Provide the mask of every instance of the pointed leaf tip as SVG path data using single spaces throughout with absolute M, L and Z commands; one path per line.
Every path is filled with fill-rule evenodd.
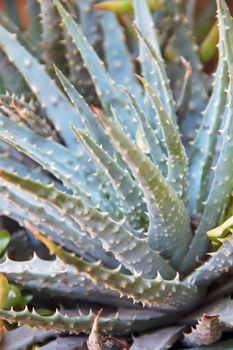
M 129 12 L 133 11 L 133 1 L 131 0 L 116 0 L 111 1 L 107 0 L 109 1 L 104 1 L 100 3 L 96 4 L 95 3 L 95 8 L 96 8 L 103 11 L 122 12 Z M 164 0 L 149 0 L 147 1 L 150 9 L 153 10 L 157 10 L 163 7 L 164 7 Z

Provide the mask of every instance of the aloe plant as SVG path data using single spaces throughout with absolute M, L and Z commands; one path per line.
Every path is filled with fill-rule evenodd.
M 232 326 L 232 300 L 222 298 L 232 293 L 232 282 L 228 280 L 233 262 L 232 236 L 224 233 L 231 225 L 232 219 L 224 220 L 231 207 L 231 195 L 233 187 L 232 134 L 233 87 L 232 83 L 233 33 L 232 20 L 225 1 L 218 1 L 219 61 L 210 98 L 206 101 L 205 79 L 200 67 L 200 60 L 178 4 L 174 0 L 163 1 L 164 10 L 173 18 L 179 54 L 183 56 L 186 69 L 181 95 L 175 101 L 160 48 L 159 38 L 146 0 L 132 1 L 135 17 L 134 30 L 137 36 L 141 70 L 135 70 L 133 59 L 123 38 L 123 30 L 114 12 L 97 13 L 91 1 L 86 1 L 87 8 L 79 7 L 79 25 L 73 17 L 77 9 L 75 0 L 65 5 L 58 1 L 51 2 L 41 1 L 44 53 L 39 59 L 46 63 L 46 70 L 21 36 L 17 38 L 6 25 L 0 24 L 0 49 L 13 65 L 18 77 L 27 84 L 24 98 L 9 94 L 0 96 L 0 135 L 1 143 L 0 165 L 1 213 L 16 220 L 48 248 L 56 260 L 46 260 L 35 255 L 32 259 L 19 262 L 5 256 L 0 263 L 1 287 L 5 302 L 1 304 L 0 319 L 44 330 L 44 335 L 38 334 L 38 339 L 49 339 L 52 333 L 89 334 L 88 349 L 107 349 L 116 344 L 123 349 L 125 336 L 139 333 L 140 337 L 134 338 L 131 349 L 168 349 L 180 338 L 186 346 L 210 345 L 218 341 L 224 331 Z M 33 309 L 33 301 L 24 309 L 17 307 L 9 309 L 6 298 L 8 282 L 33 295 L 42 294 L 52 303 L 53 298 L 64 298 L 76 306 L 77 300 L 103 305 L 104 313 L 113 305 L 117 313 L 108 315 L 73 311 L 71 316 L 62 308 L 51 315 Z M 90 95 L 82 96 L 78 87 L 73 86 L 70 77 L 72 59 L 70 55 L 64 65 L 60 59 L 65 51 L 75 56 L 78 51 L 76 59 L 85 63 L 85 75 L 91 77 L 98 99 L 95 105 L 89 104 Z M 95 34 L 99 19 L 104 40 L 104 64 L 94 48 L 95 42 L 87 24 L 94 23 Z M 66 337 L 62 346 L 72 349 L 75 339 Z M 186 142 L 195 132 L 195 125 L 202 121 L 191 145 Z M 220 239 L 219 247 L 212 247 L 209 236 Z M 30 336 L 23 342 L 25 348 L 33 344 Z M 77 346 L 83 346 L 86 339 L 77 337 Z M 60 40 L 66 37 L 65 45 L 61 49 Z M 211 231 L 219 224 L 218 232 Z M 20 154 L 25 154 L 23 163 Z M 59 339 L 50 345 L 56 346 Z M 48 17 L 54 25 L 48 24 Z M 10 331 L 5 342 L 9 341 Z

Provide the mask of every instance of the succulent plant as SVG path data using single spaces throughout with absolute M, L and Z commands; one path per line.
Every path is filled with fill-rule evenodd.
M 232 81 L 233 35 L 232 20 L 225 1 L 218 1 L 219 60 L 211 95 L 207 100 L 207 92 L 199 58 L 185 20 L 176 1 L 166 0 L 164 5 L 174 22 L 177 48 L 186 68 L 182 85 L 176 101 L 173 96 L 147 0 L 134 0 L 135 23 L 133 27 L 138 37 L 140 69 L 135 76 L 134 63 L 123 38 L 123 30 L 113 12 L 103 12 L 100 19 L 104 41 L 105 65 L 93 48 L 93 32 L 88 29 L 96 15 L 91 1 L 86 1 L 87 6 L 79 9 L 90 14 L 89 18 L 80 14 L 81 26 L 71 16 L 75 2 L 63 4 L 57 0 L 49 2 L 41 0 L 44 47 L 43 60 L 47 63 L 46 70 L 23 41 L 4 26 L 0 25 L 0 52 L 16 67 L 12 68 L 27 85 L 25 99 L 7 94 L 0 97 L 0 139 L 2 140 L 0 162 L 1 213 L 11 217 L 33 233 L 56 256 L 55 260 L 44 260 L 35 255 L 31 260 L 18 262 L 5 257 L 0 264 L 0 273 L 6 276 L 8 281 L 33 294 L 41 293 L 51 300 L 62 297 L 76 305 L 77 300 L 85 300 L 91 303 L 114 306 L 118 313 L 114 315 L 83 314 L 78 311 L 70 316 L 62 309 L 49 316 L 31 309 L 31 305 L 23 310 L 4 306 L 0 311 L 0 319 L 54 332 L 75 334 L 90 333 L 88 343 L 89 349 L 106 349 L 117 343 L 116 336 L 121 337 L 135 333 L 141 335 L 134 339 L 131 349 L 166 349 L 181 338 L 187 346 L 207 345 L 218 341 L 226 328 L 233 327 L 232 300 L 222 298 L 232 293 L 231 273 L 233 252 L 232 236 L 221 233 L 231 226 L 232 219 L 222 226 L 231 205 L 231 194 L 233 187 L 232 136 L 233 85 Z M 79 51 L 78 60 L 82 59 L 95 87 L 98 100 L 95 106 L 88 104 L 91 96 L 81 94 L 65 75 L 70 73 L 70 58 L 62 66 L 63 72 L 52 62 L 59 63 L 64 54 L 59 42 L 64 35 L 74 57 L 74 47 Z M 220 243 L 217 249 L 212 245 L 207 233 Z M 6 280 L 2 276 L 2 296 L 6 294 Z M 38 338 L 48 339 L 52 333 L 39 334 Z M 37 100 L 29 103 L 27 99 L 33 93 Z M 60 37 L 58 17 L 63 21 Z M 210 231 L 221 224 L 218 234 Z M 57 84 L 52 80 L 56 74 Z M 198 326 L 190 329 L 199 320 Z M 194 138 L 191 145 L 187 141 Z M 20 153 L 25 155 L 23 162 Z

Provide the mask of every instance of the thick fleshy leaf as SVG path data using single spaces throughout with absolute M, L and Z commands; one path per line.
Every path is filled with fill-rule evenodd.
M 129 166 L 135 177 L 138 181 L 144 193 L 149 215 L 148 244 L 154 249 L 161 252 L 162 255 L 170 260 L 172 265 L 175 266 L 180 263 L 180 258 L 186 254 L 191 237 L 191 233 L 187 211 L 183 203 L 174 190 L 167 182 L 158 169 L 133 142 L 124 132 L 116 119 L 108 118 L 99 113 L 98 117 L 116 148 L 121 154 L 123 159 Z M 180 246 L 180 240 L 184 243 Z
M 127 86 L 127 89 L 134 94 L 138 102 L 142 105 L 142 98 L 143 100 L 142 91 L 140 85 L 137 80 L 134 73 L 134 68 L 133 64 L 132 59 L 126 45 L 123 31 L 117 19 L 115 14 L 107 12 L 102 14 L 102 26 L 105 40 L 104 44 L 105 52 L 105 59 L 106 59 L 109 71 L 112 77 L 116 82 L 119 85 Z
M 56 333 L 50 330 L 48 331 L 39 330 L 41 329 L 31 328 L 27 326 L 22 326 L 20 327 L 10 331 L 5 332 L 1 345 L 1 349 L 4 350 L 25 350 L 29 347 L 37 343 L 39 343 L 50 339 L 54 337 Z
M 108 266 L 116 267 L 117 263 L 110 257 L 104 251 L 99 240 L 93 240 L 88 233 L 82 231 L 76 222 L 69 217 L 65 217 L 57 210 L 49 205 L 46 205 L 42 202 L 36 199 L 34 196 L 19 190 L 17 187 L 9 187 L 7 184 L 1 183 L 0 186 L 3 198 L 7 201 L 9 201 L 18 208 L 23 208 L 26 215 L 21 216 L 20 224 L 22 219 L 25 227 L 26 223 L 33 224 L 40 228 L 47 235 L 59 242 L 62 246 L 66 247 L 67 242 L 69 242 L 67 249 L 73 251 L 89 261 L 102 260 L 102 262 Z M 18 209 L 17 212 L 19 216 L 22 214 L 22 210 Z M 68 231 L 70 235 L 66 235 Z
M 208 184 L 211 170 L 211 164 L 214 158 L 216 150 L 216 145 L 218 137 L 218 132 L 221 126 L 221 123 L 224 116 L 224 109 L 227 102 L 225 89 L 228 84 L 227 65 L 225 58 L 223 45 L 220 41 L 219 62 L 215 77 L 212 95 L 204 112 L 202 122 L 197 134 L 191 153 L 190 168 L 190 184 L 189 193 L 191 214 L 194 215 L 202 211 L 204 204 L 202 203 L 206 200 L 208 188 Z
M 65 50 L 63 42 L 62 44 L 63 36 L 63 32 L 61 27 L 60 18 L 55 5 L 53 1 L 39 0 L 40 6 L 41 17 L 42 31 L 42 37 L 43 55 L 43 59 L 46 64 L 47 70 L 52 73 L 53 71 L 53 63 L 55 63 L 59 66 L 64 63 L 64 58 Z
M 85 125 L 90 133 L 103 148 L 108 151 L 112 154 L 114 153 L 112 146 L 109 141 L 105 134 L 96 121 L 94 115 L 92 111 L 84 99 L 75 88 L 58 68 L 55 65 L 55 72 L 63 86 L 64 89 L 73 104 L 79 113 L 84 125 Z
M 152 332 L 146 334 L 136 338 L 135 337 L 132 345 L 129 350 L 163 350 L 168 349 L 178 340 L 181 335 L 182 330 L 185 326 L 173 326 L 175 327 L 170 327 L 162 328 L 159 330 Z
M 82 124 L 78 115 L 69 103 L 63 94 L 38 62 L 17 40 L 15 34 L 10 33 L 2 26 L 0 26 L 0 47 L 6 54 L 11 61 L 22 75 L 31 89 L 38 99 L 45 110 L 48 117 L 60 133 L 61 136 L 69 147 L 73 149 L 77 148 L 73 133 L 67 125 L 72 124 L 82 128 Z
M 1 177 L 7 181 L 8 186 L 12 183 L 24 190 L 32 193 L 42 200 L 46 203 L 55 205 L 64 216 L 70 216 L 76 220 L 82 230 L 86 231 L 96 238 L 100 239 L 105 250 L 111 251 L 114 255 L 124 266 L 132 271 L 136 270 L 146 276 L 153 278 L 158 271 L 167 278 L 172 278 L 175 273 L 174 269 L 161 257 L 159 253 L 154 251 L 149 248 L 145 239 L 138 238 L 125 228 L 124 221 L 116 221 L 111 218 L 108 213 L 102 212 L 90 206 L 80 197 L 69 195 L 62 192 L 56 191 L 53 184 L 47 185 L 25 178 L 21 178 L 14 174 L 8 173 L 1 169 Z
M 60 337 L 41 347 L 40 346 L 40 350 L 55 350 L 53 349 L 60 350 L 87 350 L 86 342 L 87 338 L 84 336 L 78 336 L 80 337 L 74 336 L 67 336 L 65 337 Z
M 102 103 L 103 107 L 108 114 L 111 113 L 110 105 L 112 105 L 116 108 L 121 119 L 123 123 L 127 128 L 128 132 L 129 132 L 133 138 L 135 134 L 136 125 L 136 121 L 132 121 L 130 116 L 126 107 L 126 102 L 123 98 L 122 95 L 110 75 L 106 70 L 102 62 L 92 47 L 84 36 L 78 25 L 64 8 L 58 0 L 54 0 L 67 29 L 79 51 L 88 69 L 94 84 L 95 84 L 98 96 Z
M 198 285 L 208 286 L 218 278 L 226 272 L 229 272 L 233 265 L 233 238 L 229 237 L 222 241 L 223 243 L 221 247 L 215 252 L 210 254 L 211 256 L 207 262 L 203 264 L 188 277 L 188 280 L 193 282 Z
M 149 123 L 143 110 L 139 104 L 138 103 L 134 95 L 132 95 L 128 89 L 123 88 L 123 91 L 128 95 L 129 99 L 137 114 L 139 120 L 140 120 L 143 131 L 146 141 L 147 142 L 149 146 L 149 150 L 151 158 L 155 164 L 159 167 L 160 170 L 163 175 L 166 175 L 167 171 L 166 158 L 161 148 L 159 140 L 156 134 L 156 131 L 152 129 L 151 125 Z
M 99 182 L 100 178 L 96 173 L 96 169 L 92 167 L 88 160 L 88 156 L 81 151 L 77 155 L 63 146 L 47 138 L 47 139 L 26 128 L 24 128 L 11 122 L 8 118 L 0 115 L 0 138 L 28 156 L 40 164 L 45 169 L 49 171 L 60 180 L 62 181 L 64 185 L 75 193 L 80 191 L 88 197 L 95 201 L 93 204 L 103 204 L 107 201 L 98 200 L 99 196 L 104 196 L 100 189 L 104 187 Z M 89 196 L 91 192 L 93 196 Z
M 142 192 L 138 188 L 136 182 L 132 178 L 128 172 L 120 167 L 118 163 L 106 153 L 104 151 L 100 146 L 91 139 L 88 135 L 83 133 L 74 127 L 74 131 L 77 136 L 86 147 L 90 153 L 96 161 L 103 169 L 105 173 L 109 178 L 113 185 L 115 189 L 120 195 L 122 199 L 123 205 L 126 209 L 130 217 L 129 218 L 133 224 L 133 220 L 140 220 L 142 216 L 145 216 L 146 208 L 143 198 Z
M 206 232 L 210 230 L 222 222 L 227 204 L 229 201 L 233 187 L 233 159 L 232 155 L 233 141 L 233 70 L 232 62 L 233 50 L 233 41 L 232 37 L 233 29 L 232 19 L 229 11 L 224 1 L 218 1 L 218 15 L 219 21 L 220 39 L 224 47 L 225 57 L 228 66 L 229 78 L 229 85 L 226 91 L 228 102 L 225 108 L 227 114 L 222 137 L 222 143 L 220 152 L 215 169 L 213 179 L 200 224 L 190 247 L 189 252 L 181 264 L 183 272 L 185 273 L 191 270 L 195 265 L 197 261 L 204 259 L 209 247 L 209 240 Z
M 51 254 L 56 254 L 67 263 L 75 267 L 79 273 L 85 273 L 92 280 L 97 283 L 103 283 L 105 286 L 117 291 L 121 294 L 127 296 L 135 301 L 141 302 L 145 305 L 149 305 L 154 306 L 162 310 L 168 310 L 172 311 L 192 309 L 196 305 L 200 303 L 204 290 L 198 288 L 193 284 L 179 281 L 179 277 L 172 280 L 165 280 L 159 275 L 154 279 L 146 279 L 140 274 L 125 275 L 119 271 L 119 269 L 112 270 L 104 268 L 99 264 L 92 264 L 74 256 L 55 244 L 35 230 L 33 230 L 34 235 L 47 246 Z
M 177 117 L 175 111 L 175 106 L 173 97 L 166 71 L 164 62 L 160 51 L 158 38 L 157 40 L 155 28 L 153 32 L 153 22 L 151 17 L 145 4 L 145 0 L 141 1 L 139 6 L 139 1 L 135 0 L 135 8 L 136 20 L 137 26 L 134 27 L 139 37 L 139 41 L 142 58 L 141 59 L 142 72 L 145 79 L 151 86 L 153 92 L 159 97 L 164 108 L 170 116 L 170 119 L 176 124 Z M 146 21 L 152 24 L 151 26 L 146 25 Z
M 91 311 L 88 315 L 80 315 L 70 317 L 62 314 L 57 310 L 52 316 L 42 316 L 34 311 L 30 312 L 27 308 L 23 311 L 5 310 L 0 310 L 0 318 L 14 323 L 16 322 L 45 330 L 53 330 L 59 332 L 63 332 L 67 331 L 73 334 L 79 334 L 83 333 L 88 334 L 90 333 L 95 316 Z M 133 332 L 140 332 L 152 329 L 157 326 L 158 317 L 155 311 L 138 311 L 136 312 L 128 309 L 126 313 L 124 310 L 118 312 L 118 314 L 114 314 L 109 317 L 102 317 L 99 319 L 100 331 L 105 334 L 130 334 Z
M 202 67 L 200 61 L 197 51 L 197 48 L 193 38 L 186 19 L 184 15 L 181 11 L 181 1 L 169 0 L 165 0 L 165 4 L 170 12 L 170 19 L 174 21 L 174 29 L 176 41 L 176 47 L 178 48 L 180 55 L 184 57 L 191 64 L 192 68 L 192 98 L 189 104 L 189 110 L 187 115 L 181 126 L 181 132 L 183 136 L 184 142 L 186 142 L 194 139 L 195 135 L 195 129 L 199 126 L 201 119 L 200 120 L 201 112 L 204 110 L 207 96 L 203 76 L 201 71 Z
M 146 90 L 152 101 L 153 108 L 157 114 L 164 141 L 164 144 L 167 150 L 167 165 L 168 169 L 167 180 L 170 185 L 174 188 L 178 195 L 182 199 L 184 203 L 187 201 L 188 173 L 188 161 L 183 144 L 182 144 L 178 129 L 167 112 L 165 108 L 164 108 L 160 99 L 153 91 L 151 86 L 144 78 L 140 78 Z

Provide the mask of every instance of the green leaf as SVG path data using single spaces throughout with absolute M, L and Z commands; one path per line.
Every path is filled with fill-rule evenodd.
M 185 204 L 187 200 L 188 176 L 188 161 L 183 144 L 182 144 L 179 132 L 174 122 L 173 122 L 165 108 L 164 108 L 160 99 L 153 90 L 150 84 L 143 78 L 139 78 L 142 82 L 152 101 L 153 107 L 158 117 L 160 128 L 161 128 L 164 140 L 164 144 L 167 150 L 167 164 L 168 170 L 167 179 L 168 183 L 172 186 L 180 198 L 181 198 Z
M 223 238 L 225 238 L 230 232 L 228 231 L 232 231 L 229 229 L 233 228 L 233 216 L 232 216 L 222 224 L 219 226 L 207 232 L 208 237 L 214 242 L 217 243 Z
M 77 149 L 77 144 L 74 140 L 74 136 L 71 130 L 67 128 L 67 124 L 71 123 L 76 126 L 82 128 L 82 124 L 76 112 L 60 90 L 55 84 L 35 57 L 20 44 L 16 39 L 16 35 L 9 32 L 2 26 L 0 24 L 0 47 L 6 54 L 10 60 L 16 67 L 28 84 L 46 112 L 48 117 L 54 125 L 57 130 L 59 130 L 61 136 L 70 148 Z
M 216 252 L 209 254 L 210 256 L 209 260 L 203 264 L 191 274 L 188 276 L 187 280 L 192 282 L 197 285 L 208 286 L 215 281 L 225 273 L 229 272 L 232 267 L 233 263 L 233 240 L 231 236 L 229 236 L 222 240 L 221 238 L 222 245 Z
M 202 203 L 206 201 L 208 193 L 208 184 L 211 171 L 211 164 L 216 154 L 216 146 L 219 135 L 218 133 L 225 115 L 224 114 L 225 105 L 227 104 L 225 88 L 228 84 L 228 71 L 222 42 L 220 42 L 219 51 L 219 61 L 213 85 L 213 91 L 203 115 L 202 122 L 191 150 L 190 169 L 190 181 L 191 185 L 189 189 L 189 193 L 191 214 L 195 215 L 203 210 L 204 205 Z
M 188 214 L 186 209 L 183 203 L 174 190 L 168 183 L 165 178 L 161 175 L 160 171 L 123 131 L 119 123 L 116 119 L 108 118 L 102 114 L 97 116 L 116 148 L 121 154 L 123 159 L 129 166 L 134 176 L 139 183 L 144 193 L 149 216 L 148 243 L 151 248 L 160 252 L 162 256 L 166 257 L 170 260 L 172 265 L 176 267 L 180 263 L 180 258 L 186 254 L 191 238 L 191 232 Z M 182 245 L 179 243 L 182 239 Z
M 111 251 L 114 255 L 124 266 L 132 271 L 135 270 L 142 273 L 146 276 L 154 277 L 158 271 L 166 278 L 170 278 L 174 277 L 175 273 L 174 269 L 161 257 L 159 253 L 150 249 L 147 244 L 146 240 L 135 237 L 124 225 L 124 220 L 120 221 L 116 221 L 111 218 L 108 213 L 100 211 L 88 205 L 83 198 L 76 196 L 67 194 L 56 190 L 53 184 L 49 185 L 45 185 L 27 178 L 21 178 L 14 174 L 0 170 L 0 177 L 5 180 L 8 184 L 12 183 L 24 190 L 32 193 L 40 199 L 45 201 L 45 203 L 55 205 L 61 211 L 63 216 L 71 216 L 79 224 L 81 229 L 90 233 L 92 237 L 100 239 L 105 250 Z
M 121 196 L 123 205 L 126 209 L 128 213 L 131 224 L 135 221 L 140 221 L 141 217 L 145 217 L 146 207 L 143 201 L 143 195 L 135 182 L 127 171 L 121 168 L 117 162 L 112 158 L 96 143 L 86 134 L 82 132 L 76 128 L 73 128 L 74 132 L 78 138 L 84 145 L 89 151 L 92 156 L 96 161 L 103 169 L 105 173 L 109 178 L 112 183 L 114 188 Z
M 202 66 L 196 48 L 196 44 L 192 35 L 192 30 L 190 30 L 188 23 L 184 14 L 182 11 L 181 1 L 171 0 L 165 0 L 165 5 L 169 11 L 170 17 L 170 21 L 173 22 L 173 31 L 175 39 L 175 43 L 176 47 L 179 51 L 179 55 L 184 57 L 191 64 L 192 68 L 192 96 L 190 102 L 192 108 L 189 109 L 186 117 L 181 125 L 181 131 L 183 138 L 185 142 L 195 139 L 195 131 L 199 125 L 201 120 L 201 113 L 204 109 L 206 104 L 207 95 L 206 88 L 202 72 Z
M 109 0 L 105 1 L 102 1 L 102 2 L 95 5 L 96 8 L 105 11 L 124 12 L 128 12 L 133 11 L 133 0 L 122 0 L 114 1 Z M 151 10 L 156 10 L 162 8 L 164 5 L 164 0 L 148 0 L 148 6 L 149 6 Z
M 118 85 L 126 86 L 129 91 L 134 94 L 138 102 L 142 105 L 143 103 L 143 99 L 142 90 L 139 83 L 136 78 L 134 73 L 135 69 L 132 58 L 126 44 L 126 39 L 122 28 L 119 23 L 115 14 L 107 12 L 102 14 L 102 26 L 103 30 L 104 38 L 105 59 L 110 73 L 112 77 Z
M 119 269 L 111 270 L 103 267 L 99 264 L 92 264 L 74 256 L 55 244 L 35 230 L 32 230 L 37 239 L 41 240 L 48 248 L 51 254 L 55 254 L 61 258 L 66 263 L 75 267 L 79 273 L 85 273 L 92 280 L 97 283 L 102 283 L 107 287 L 120 292 L 121 295 L 125 295 L 131 298 L 135 301 L 141 302 L 145 305 L 149 305 L 157 307 L 163 310 L 169 310 L 174 311 L 179 310 L 183 310 L 195 307 L 196 304 L 200 303 L 203 294 L 203 290 L 197 288 L 195 285 L 180 281 L 176 278 L 172 280 L 165 280 L 159 275 L 154 279 L 147 279 L 138 274 L 127 275 L 120 272 Z
M 132 95 L 128 89 L 124 88 L 122 88 L 123 90 L 128 96 L 131 103 L 134 108 L 141 123 L 146 140 L 149 146 L 149 151 L 151 158 L 156 165 L 158 165 L 159 169 L 164 176 L 167 172 L 166 159 L 164 154 L 162 150 L 157 136 L 155 130 L 153 130 L 147 118 L 139 104 L 137 102 L 136 98 Z
M 119 90 L 114 82 L 104 66 L 103 62 L 102 62 L 93 48 L 88 42 L 78 25 L 72 18 L 71 16 L 65 9 L 58 0 L 54 0 L 60 14 L 68 31 L 71 36 L 81 55 L 85 63 L 93 81 L 95 85 L 98 96 L 106 113 L 111 114 L 111 110 L 110 106 L 113 105 L 117 110 L 120 117 L 127 128 L 132 137 L 134 137 L 136 128 L 135 121 L 132 121 L 126 107 L 126 102 L 122 97 Z
M 55 71 L 57 76 L 62 84 L 65 91 L 69 97 L 72 103 L 75 107 L 80 115 L 82 119 L 83 123 L 92 136 L 96 139 L 98 143 L 104 147 L 104 149 L 110 152 L 112 155 L 114 152 L 113 148 L 96 119 L 93 112 L 83 98 L 75 88 L 63 74 L 55 65 Z
M 11 237 L 10 233 L 6 230 L 2 230 L 0 233 L 0 256 L 2 255 L 8 246 L 10 242 L 11 238 Z
M 20 307 L 21 305 L 21 299 L 22 297 L 20 289 L 15 285 L 13 284 L 9 284 L 9 290 L 8 294 L 7 301 L 4 307 L 6 309 L 10 309 L 14 307 Z
M 58 311 L 51 316 L 41 316 L 36 311 L 30 312 L 26 307 L 24 311 L 4 310 L 0 310 L 0 318 L 9 321 L 13 323 L 18 322 L 18 323 L 28 325 L 32 327 L 36 327 L 47 330 L 53 330 L 57 332 L 65 332 L 67 331 L 74 334 L 80 334 L 82 333 L 89 334 L 91 330 L 95 315 L 90 311 L 89 315 L 82 315 L 77 312 L 77 316 L 71 317 L 62 314 Z M 99 321 L 100 331 L 105 334 L 109 335 L 109 333 L 123 335 L 131 334 L 134 332 L 142 332 L 149 329 L 152 329 L 158 325 L 158 321 L 161 319 L 155 311 L 145 310 L 147 311 L 138 311 L 127 310 L 127 314 L 124 311 L 117 314 L 113 314 L 108 317 L 101 317 Z
M 232 155 L 233 143 L 233 70 L 232 62 L 233 52 L 233 31 L 232 18 L 228 9 L 224 1 L 218 1 L 218 13 L 220 36 L 220 40 L 223 44 L 225 55 L 225 59 L 227 63 L 229 76 L 229 84 L 226 90 L 227 98 L 227 103 L 225 107 L 226 118 L 224 122 L 221 148 L 219 154 L 216 165 L 214 169 L 214 174 L 209 193 L 199 227 L 195 235 L 186 258 L 181 263 L 181 267 L 184 273 L 190 272 L 194 267 L 198 260 L 202 260 L 206 258 L 206 254 L 209 248 L 210 242 L 206 232 L 212 229 L 217 225 L 222 223 L 224 216 L 227 204 L 230 198 L 233 186 L 233 159 Z
M 2 274 L 0 274 L 0 308 L 5 308 L 7 303 L 9 291 L 9 284 L 7 278 Z
M 46 64 L 47 69 L 51 74 L 53 71 L 53 63 L 55 63 L 59 66 L 64 64 L 64 60 L 65 50 L 64 44 L 62 43 L 63 37 L 63 30 L 61 27 L 60 18 L 55 5 L 53 1 L 39 0 L 40 6 L 40 13 L 42 29 L 42 37 L 43 55 L 43 59 Z
M 137 26 L 134 26 L 139 38 L 139 42 L 142 47 L 142 56 L 145 49 L 145 54 L 144 62 L 142 59 L 142 69 L 143 75 L 145 79 L 150 85 L 153 92 L 160 98 L 162 106 L 167 112 L 174 124 L 176 124 L 177 118 L 175 108 L 175 104 L 165 67 L 165 63 L 162 57 L 159 46 L 159 42 L 154 32 L 146 25 L 146 21 L 150 22 L 152 20 L 143 5 L 145 1 L 141 1 L 139 9 L 138 6 L 139 6 L 137 0 L 135 0 L 135 10 L 138 17 L 143 15 L 143 11 L 145 11 L 144 14 L 145 18 L 141 18 L 141 17 L 136 20 Z M 149 70 L 151 64 L 152 71 Z

